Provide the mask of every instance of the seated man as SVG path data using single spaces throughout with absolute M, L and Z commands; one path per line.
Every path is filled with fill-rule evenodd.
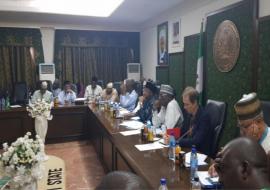
M 91 85 L 89 85 L 87 86 L 85 91 L 84 98 L 89 98 L 101 96 L 102 92 L 102 90 L 101 86 L 97 85 L 98 80 L 97 77 L 93 76 L 95 77 L 92 77 Z
M 71 90 L 71 82 L 69 81 L 65 81 L 64 84 L 64 90 L 59 93 L 58 97 L 59 103 L 63 105 L 66 104 L 70 104 L 74 102 L 76 98 L 76 96 L 75 92 Z
M 141 119 L 139 120 L 145 123 L 149 120 L 151 121 L 152 117 L 152 113 L 153 105 L 156 99 L 155 96 L 156 92 L 157 94 L 157 89 L 154 83 L 149 81 L 148 81 L 143 88 L 143 96 L 141 96 L 137 106 L 135 110 L 133 111 L 138 110 L 134 113 L 128 114 L 128 115 L 124 117 L 127 117 L 137 116 Z
M 234 140 L 228 143 L 222 151 L 218 154 L 214 165 L 219 176 L 219 180 L 223 185 L 225 189 L 268 189 L 270 188 L 268 164 L 268 160 L 267 155 L 262 147 L 255 141 L 251 139 L 242 137 Z
M 189 118 L 185 118 L 185 121 L 189 121 L 190 122 L 185 122 L 186 126 L 185 124 L 182 129 L 182 133 L 187 136 L 184 139 L 182 135 L 182 137 L 179 141 L 179 145 L 183 147 L 187 147 L 191 149 L 192 145 L 195 145 L 198 151 L 202 152 L 202 153 L 210 156 L 211 152 L 211 144 L 213 140 L 214 134 L 214 130 L 210 122 L 210 116 L 206 113 L 204 109 L 198 105 L 198 92 L 192 87 L 187 87 L 184 91 L 182 95 L 182 97 L 184 108 L 188 114 L 190 114 Z
M 153 106 L 153 113 L 152 122 L 155 127 L 161 127 L 164 134 L 166 133 L 166 129 L 171 129 L 177 126 L 181 127 L 183 120 L 183 115 L 181 110 L 177 102 L 174 97 L 174 92 L 173 88 L 169 85 L 161 85 L 159 97 L 159 102 L 161 106 L 160 110 L 158 113 L 158 108 L 155 106 Z
M 121 89 L 120 102 L 120 106 L 126 109 L 131 112 L 133 111 L 136 105 L 137 100 L 138 96 L 138 95 L 135 90 L 135 81 L 132 79 L 128 79 L 124 81 L 124 84 L 122 84 Z
M 257 94 L 255 93 L 251 93 L 247 95 L 245 95 L 234 105 L 238 120 L 238 125 L 240 129 L 240 132 L 242 136 L 246 136 L 252 138 L 262 145 L 266 152 L 270 151 L 270 130 L 269 128 L 264 121 L 263 116 L 260 100 L 257 98 Z
M 60 83 L 59 79 L 55 79 L 55 81 L 54 81 L 52 86 L 53 90 L 53 97 L 58 97 L 58 94 L 61 92 Z
M 264 149 L 267 154 L 270 150 L 270 130 L 269 128 L 264 121 L 263 116 L 260 100 L 259 100 L 256 93 L 251 93 L 243 96 L 234 106 L 238 121 L 238 127 L 240 128 L 240 132 L 241 136 L 252 138 L 258 142 Z M 216 176 L 217 174 L 213 166 L 210 166 L 209 170 L 209 174 L 212 176 Z
M 113 87 L 113 83 L 111 82 L 107 84 L 106 89 L 103 90 L 101 96 L 102 100 L 115 102 L 118 101 L 118 94 L 116 89 L 114 88 Z
M 115 171 L 108 174 L 104 177 L 103 178 L 101 182 L 95 189 L 96 190 L 110 190 L 108 189 L 115 190 L 144 190 L 149 189 L 146 182 L 143 179 L 136 175 L 132 173 L 123 171 Z
M 49 103 L 51 103 L 53 101 L 53 97 L 51 92 L 47 90 L 48 85 L 46 81 L 44 81 L 41 83 L 40 90 L 36 90 L 33 95 L 31 100 L 33 104 L 34 103 L 38 101 L 36 100 L 44 100 Z

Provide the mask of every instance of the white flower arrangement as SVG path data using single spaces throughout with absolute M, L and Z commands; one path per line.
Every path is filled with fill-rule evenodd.
M 42 178 L 45 168 L 43 164 L 45 160 L 44 143 L 37 134 L 36 140 L 29 138 L 31 135 L 30 131 L 23 137 L 19 138 L 14 142 L 9 147 L 7 143 L 3 143 L 3 149 L 4 151 L 2 155 L 0 155 L 0 165 L 5 173 L 5 175 L 11 178 L 10 186 L 14 188 L 18 188 L 37 180 Z
M 35 103 L 31 104 L 26 108 L 29 113 L 29 117 L 30 115 L 33 119 L 34 118 L 41 116 L 45 117 L 47 120 L 51 120 L 52 118 L 51 112 L 52 104 L 48 103 L 43 99 L 43 100 L 38 99 Z

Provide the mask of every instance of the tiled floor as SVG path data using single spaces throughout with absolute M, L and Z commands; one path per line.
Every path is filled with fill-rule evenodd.
M 46 153 L 49 155 L 53 155 L 57 156 L 61 158 L 65 161 L 66 167 L 66 190 L 91 190 L 95 188 L 99 183 L 101 179 L 105 174 L 101 164 L 97 157 L 95 150 L 91 143 L 87 141 L 74 141 L 76 142 L 71 142 L 56 144 L 46 144 Z

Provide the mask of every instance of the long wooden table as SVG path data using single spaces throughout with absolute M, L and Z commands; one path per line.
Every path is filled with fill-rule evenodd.
M 117 170 L 131 171 L 144 178 L 152 189 L 157 189 L 160 184 L 160 179 L 164 176 L 167 180 L 168 189 L 190 189 L 190 170 L 187 168 L 181 168 L 168 159 L 168 148 L 148 151 L 140 151 L 133 145 L 147 143 L 141 140 L 140 135 L 124 136 L 118 132 L 122 131 L 126 131 L 126 128 L 119 126 L 121 119 L 112 119 L 108 113 L 100 110 L 95 107 L 90 106 L 92 121 L 96 123 L 92 125 L 90 134 L 94 134 L 93 143 L 98 154 L 104 165 L 106 170 L 110 171 Z M 201 170 L 207 170 L 208 166 L 198 168 Z
M 85 105 L 79 106 L 72 105 L 70 106 L 61 106 L 52 108 L 51 112 L 53 116 L 52 120 L 48 122 L 48 131 L 46 141 L 46 143 L 52 143 L 61 142 L 69 140 L 83 139 L 87 137 L 85 132 L 88 125 L 87 116 L 89 112 L 89 108 Z M 27 112 L 25 106 L 20 108 L 13 108 L 4 111 L 0 111 L 0 144 L 6 142 L 10 143 L 14 141 L 19 137 L 23 136 L 26 132 L 31 131 L 34 135 L 34 119 L 29 116 Z
M 54 108 L 52 110 L 53 120 L 49 122 L 47 139 L 46 140 L 47 143 L 58 142 L 77 139 L 90 139 L 94 146 L 98 156 L 107 172 L 117 170 L 131 171 L 144 178 L 152 189 L 158 189 L 161 177 L 166 177 L 169 189 L 190 189 L 190 184 L 189 175 L 190 171 L 186 168 L 181 168 L 168 159 L 167 148 L 142 152 L 136 149 L 134 145 L 145 143 L 140 140 L 140 135 L 124 136 L 118 132 L 129 130 L 119 125 L 122 119 L 115 119 L 111 118 L 109 113 L 101 110 L 94 106 L 89 106 L 85 105 L 81 106 L 74 106 L 65 106 Z M 28 114 L 25 108 L 18 108 L 2 112 L 0 112 L 0 139 L 1 143 L 8 141 L 8 142 L 12 142 L 29 131 L 34 132 L 34 120 L 28 116 Z M 208 167 L 203 167 L 199 170 L 206 170 Z

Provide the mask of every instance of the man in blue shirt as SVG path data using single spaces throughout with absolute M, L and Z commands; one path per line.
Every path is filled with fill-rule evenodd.
M 153 105 L 156 99 L 155 96 L 156 92 L 157 94 L 157 89 L 154 83 L 150 81 L 147 81 L 143 89 L 143 96 L 140 97 L 139 99 L 140 99 L 136 108 L 131 114 L 125 115 L 125 118 L 128 118 L 134 116 L 138 116 L 140 119 L 140 121 L 144 122 L 144 123 L 152 119 L 152 111 Z
M 136 105 L 137 101 L 138 95 L 135 90 L 135 81 L 132 79 L 126 79 L 121 90 L 120 101 L 120 106 L 126 109 L 131 112 L 133 111 Z
M 67 81 L 65 81 L 64 84 L 64 90 L 60 92 L 58 96 L 58 101 L 59 99 L 60 104 L 64 105 L 65 104 L 70 104 L 74 102 L 76 98 L 76 96 L 75 92 L 71 90 L 71 82 Z

